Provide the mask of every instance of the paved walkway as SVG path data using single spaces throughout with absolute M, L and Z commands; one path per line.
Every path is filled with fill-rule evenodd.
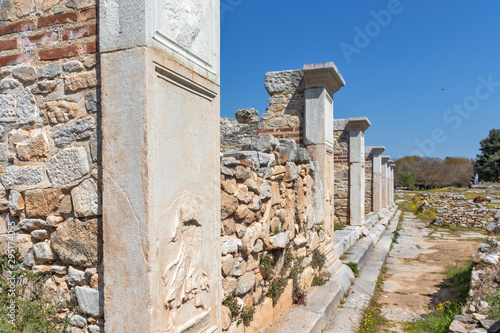
M 485 235 L 473 231 L 455 232 L 445 229 L 436 230 L 426 227 L 427 224 L 416 218 L 414 214 L 405 213 L 399 233 L 398 244 L 395 244 L 387 259 L 384 287 L 378 304 L 381 304 L 383 316 L 390 320 L 390 324 L 383 328 L 380 332 L 403 332 L 404 323 L 420 317 L 426 313 L 429 308 L 445 301 L 453 301 L 456 296 L 447 289 L 438 287 L 447 278 L 442 272 L 448 267 L 459 261 L 470 259 L 473 254 L 477 252 L 478 247 Z

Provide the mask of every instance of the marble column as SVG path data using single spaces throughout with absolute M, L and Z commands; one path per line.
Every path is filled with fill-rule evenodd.
M 393 161 L 389 159 L 387 162 L 386 173 L 387 171 L 386 178 L 387 182 L 386 193 L 387 191 L 386 198 L 386 202 L 387 208 L 391 208 L 392 206 L 391 192 L 392 184 L 391 174 L 392 174 L 391 170 L 391 166 L 393 163 Z
M 375 146 L 377 147 L 372 147 L 371 151 L 373 156 L 373 181 L 372 194 L 373 212 L 382 212 L 382 191 L 383 187 L 382 182 L 382 163 L 381 154 L 385 151 L 385 147 L 379 146 Z
M 360 226 L 364 225 L 365 211 L 365 148 L 364 131 L 372 125 L 366 117 L 360 117 L 358 118 L 349 118 L 349 173 L 349 193 L 350 225 Z
M 305 86 L 305 99 L 304 130 L 303 140 L 313 161 L 318 161 L 319 167 L 320 177 L 323 184 L 323 195 L 324 227 L 327 239 L 325 251 L 327 258 L 327 265 L 333 265 L 336 260 L 333 248 L 334 218 L 333 192 L 334 188 L 333 149 L 333 95 L 341 88 L 345 86 L 345 82 L 340 73 L 333 62 L 306 65 L 303 67 Z
M 106 332 L 114 333 L 133 332 L 220 332 L 221 313 L 220 222 L 219 119 L 219 72 L 220 26 L 219 0 L 101 0 L 99 4 L 99 46 L 101 54 L 102 88 L 103 177 L 104 305 Z
M 390 201 L 392 206 L 394 206 L 394 188 L 395 184 L 394 179 L 394 172 L 396 164 L 394 163 L 393 162 L 390 166 L 390 177 L 391 181 L 390 192 Z
M 381 157 L 381 161 L 382 169 L 381 167 L 382 177 L 382 195 L 381 206 L 382 210 L 387 209 L 389 205 L 388 202 L 388 183 L 387 179 L 388 171 L 388 163 L 386 163 L 390 160 L 390 156 L 383 156 Z

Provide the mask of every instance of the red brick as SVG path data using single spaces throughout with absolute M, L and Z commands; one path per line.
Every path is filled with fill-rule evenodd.
M 287 128 L 279 128 L 275 131 L 280 132 L 289 132 L 293 131 L 293 128 L 289 127 Z
M 7 50 L 16 49 L 17 47 L 17 39 L 12 39 L 10 40 L 0 41 L 0 51 Z
M 0 35 L 4 35 L 12 33 L 26 31 L 31 30 L 35 28 L 34 22 L 31 20 L 25 20 L 27 21 L 23 21 L 11 24 L 5 25 L 0 25 Z
M 90 42 L 82 44 L 82 54 L 96 53 L 97 47 L 96 42 Z
M 68 46 L 66 47 L 57 48 L 39 51 L 39 59 L 42 60 L 51 60 L 69 57 L 76 56 L 78 52 L 78 50 L 77 46 Z
M 96 9 L 94 8 L 90 8 L 92 9 L 85 10 L 80 13 L 80 20 L 83 22 L 90 19 L 96 18 Z
M 260 129 L 259 128 L 258 133 L 266 133 L 275 132 L 275 129 Z
M 24 47 L 38 45 L 44 45 L 48 44 L 55 43 L 58 41 L 58 33 L 56 32 L 47 32 L 47 33 L 30 36 L 21 38 L 21 47 Z
M 59 24 L 72 23 L 77 21 L 78 17 L 78 16 L 76 12 L 68 12 L 70 13 L 65 13 L 44 17 L 40 18 L 38 21 L 38 27 L 42 27 L 54 25 Z
M 24 53 L 26 54 L 21 54 L 5 56 L 0 58 L 0 67 L 2 66 L 15 65 L 23 63 L 27 63 L 35 61 L 35 59 L 34 55 L 29 53 Z
M 77 28 L 67 30 L 63 31 L 62 35 L 62 39 L 65 40 L 69 40 L 86 37 L 92 36 L 96 34 L 96 26 L 95 24 L 93 25 L 85 26 Z

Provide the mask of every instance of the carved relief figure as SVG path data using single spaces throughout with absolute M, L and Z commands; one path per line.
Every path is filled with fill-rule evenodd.
M 181 203 L 176 208 L 175 221 L 168 221 L 175 224 L 172 233 L 170 243 L 179 244 L 175 257 L 166 267 L 163 273 L 163 280 L 165 284 L 164 303 L 165 308 L 168 312 L 168 321 L 166 325 L 166 332 L 179 333 L 184 332 L 200 322 L 210 313 L 211 309 L 207 304 L 210 290 L 208 276 L 203 267 L 202 251 L 203 235 L 203 226 L 200 219 L 201 213 L 198 198 L 186 191 L 177 201 Z

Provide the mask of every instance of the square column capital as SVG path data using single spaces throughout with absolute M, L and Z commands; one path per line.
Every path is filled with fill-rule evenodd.
M 390 160 L 390 156 L 382 156 L 382 163 L 384 164 L 388 164 L 388 163 Z
M 364 131 L 371 126 L 371 122 L 369 121 L 367 117 L 357 117 L 353 118 L 348 118 L 350 129 L 351 130 L 355 131 L 358 130 L 365 132 Z
M 371 153 L 375 155 L 378 155 L 384 152 L 385 151 L 385 147 L 381 146 L 373 146 L 369 147 L 366 147 L 371 149 Z
M 306 89 L 317 88 L 325 88 L 332 95 L 345 86 L 345 82 L 342 76 L 333 62 L 328 62 L 326 63 L 309 64 L 303 66 L 304 77 L 306 86 Z

